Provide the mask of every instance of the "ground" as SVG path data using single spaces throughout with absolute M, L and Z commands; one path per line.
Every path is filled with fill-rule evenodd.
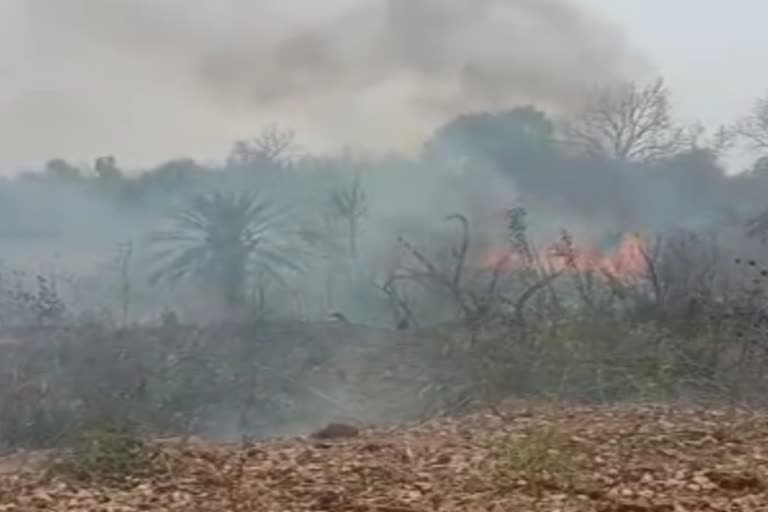
M 395 512 L 456 511 L 613 511 L 622 512 L 747 511 L 768 510 L 768 414 L 734 410 L 656 406 L 586 407 L 550 405 L 511 407 L 461 417 L 387 429 L 341 429 L 339 436 L 307 436 L 246 445 L 214 445 L 195 440 L 164 440 L 152 476 L 118 485 L 76 482 L 52 476 L 34 467 L 0 476 L 0 511 L 50 510 L 63 511 L 247 511 L 270 512 L 306 511 Z

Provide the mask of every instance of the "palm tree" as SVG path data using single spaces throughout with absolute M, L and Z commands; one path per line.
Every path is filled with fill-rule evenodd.
M 282 281 L 282 270 L 301 271 L 296 259 L 295 250 L 287 244 L 287 232 L 280 223 L 279 212 L 273 209 L 271 204 L 250 193 L 217 193 L 195 196 L 187 206 L 171 212 L 168 217 L 172 224 L 172 228 L 154 233 L 150 236 L 150 243 L 158 249 L 153 256 L 156 266 L 150 277 L 151 282 L 165 281 L 173 283 L 182 279 L 193 278 L 200 279 L 216 288 L 227 307 L 238 307 L 244 304 L 251 279 L 255 274 L 268 275 Z

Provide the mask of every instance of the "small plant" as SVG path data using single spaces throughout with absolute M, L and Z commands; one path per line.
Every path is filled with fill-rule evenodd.
M 56 276 L 48 277 L 41 275 L 35 276 L 35 286 L 29 288 L 27 276 L 21 272 L 15 272 L 15 282 L 4 292 L 15 317 L 21 318 L 26 322 L 41 326 L 55 324 L 63 319 L 67 310 L 66 305 L 58 289 Z
M 71 447 L 63 456 L 53 461 L 49 469 L 51 473 L 79 481 L 92 482 L 99 482 L 118 485 L 136 479 L 149 476 L 153 472 L 156 449 L 143 440 L 136 429 L 129 424 L 108 423 L 104 424 L 97 423 L 81 428 L 75 433 Z
M 531 490 L 537 495 L 548 489 L 571 490 L 578 486 L 580 478 L 577 455 L 569 444 L 569 438 L 553 426 L 544 428 L 532 429 L 524 433 L 522 437 L 506 436 L 495 443 L 491 449 L 491 459 L 497 472 L 497 477 L 513 486 L 521 486 Z

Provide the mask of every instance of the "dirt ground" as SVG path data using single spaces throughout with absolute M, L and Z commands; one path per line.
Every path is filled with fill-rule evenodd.
M 768 414 L 740 411 L 642 406 L 601 408 L 585 407 L 548 406 L 513 408 L 385 430 L 340 429 L 340 436 L 308 436 L 270 441 L 249 446 L 208 444 L 200 441 L 165 441 L 153 476 L 115 486 L 67 480 L 49 475 L 33 466 L 0 475 L 0 511 L 48 510 L 63 511 L 254 511 L 263 512 L 318 511 L 424 512 L 429 511 L 613 511 L 622 512 L 747 511 L 768 510 Z

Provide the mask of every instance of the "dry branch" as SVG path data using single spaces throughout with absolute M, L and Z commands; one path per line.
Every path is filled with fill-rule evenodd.
M 685 131 L 674 124 L 671 118 L 669 93 L 663 81 L 659 79 L 652 84 L 642 87 L 632 83 L 626 83 L 597 90 L 589 96 L 583 109 L 564 123 L 563 132 L 566 142 L 577 150 L 593 158 L 608 158 L 623 161 L 644 162 L 668 158 L 683 148 L 687 140 Z

